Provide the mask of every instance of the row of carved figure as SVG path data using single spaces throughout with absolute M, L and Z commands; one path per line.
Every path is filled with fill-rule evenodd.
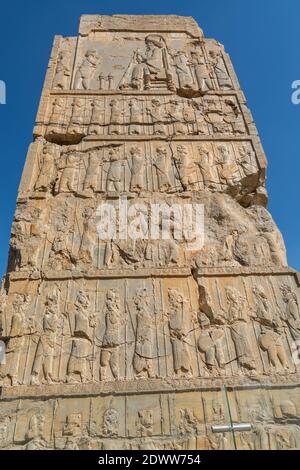
M 77 62 L 72 88 L 79 90 L 89 90 L 93 89 L 104 90 L 129 89 L 142 91 L 146 90 L 167 89 L 174 92 L 179 91 L 188 93 L 196 90 L 203 93 L 213 89 L 228 90 L 232 89 L 233 85 L 223 58 L 221 50 L 216 49 L 208 51 L 206 58 L 200 48 L 195 48 L 190 51 L 169 49 L 162 35 L 151 35 L 145 37 L 145 50 L 136 49 L 125 66 L 125 72 L 120 80 L 113 71 L 108 71 L 108 64 L 104 71 L 101 65 L 102 58 L 99 52 L 94 48 L 87 49 L 82 59 Z M 54 89 L 65 90 L 71 88 L 71 71 L 73 67 L 73 59 L 70 50 L 61 50 L 58 55 L 55 73 L 52 85 Z
M 255 154 L 250 145 L 242 142 L 234 144 L 221 142 L 215 145 L 200 144 L 192 146 L 177 143 L 173 148 L 167 144 L 162 144 L 149 150 L 143 144 L 121 145 L 108 148 L 98 147 L 92 148 L 83 152 L 72 150 L 59 154 L 57 146 L 48 143 L 44 145 L 40 158 L 39 171 L 34 187 L 34 191 L 45 192 L 49 191 L 54 194 L 70 192 L 78 194 L 89 191 L 122 193 L 128 191 L 133 192 L 152 191 L 169 192 L 195 190 L 223 191 L 227 189 L 241 187 L 243 179 L 258 173 L 258 169 Z
M 18 425 L 18 416 L 0 417 L 0 448 L 25 448 L 29 450 L 34 450 L 51 448 L 68 450 L 91 449 L 167 449 L 182 450 L 201 449 L 224 450 L 234 448 L 231 434 L 213 434 L 210 428 L 211 424 L 226 424 L 224 406 L 219 398 L 205 398 L 197 406 L 197 413 L 193 408 L 187 407 L 176 408 L 176 420 L 169 408 L 169 416 L 162 420 L 163 409 L 158 410 L 148 407 L 132 411 L 130 418 L 130 432 L 124 428 L 124 413 L 112 404 L 104 410 L 101 421 L 95 416 L 87 421 L 81 412 L 74 412 L 67 414 L 59 429 L 51 427 L 50 439 L 46 424 L 46 418 L 52 410 L 37 406 L 28 413 L 27 425 L 20 436 L 15 436 Z M 286 399 L 275 405 L 269 399 L 262 396 L 255 402 L 248 404 L 247 419 L 253 426 L 252 432 L 236 433 L 236 445 L 239 450 L 280 450 L 297 449 L 300 445 L 300 430 L 297 409 L 293 400 Z M 158 431 L 163 421 L 166 425 L 168 421 L 172 422 L 170 431 L 160 435 Z M 54 410 L 50 419 L 54 420 L 58 402 L 54 401 Z M 199 414 L 199 407 L 205 416 L 205 426 Z M 131 440 L 126 439 L 129 433 Z M 171 409 L 175 406 L 172 402 Z
M 217 197 L 200 200 L 206 210 L 205 217 L 197 214 L 197 205 L 193 204 L 182 205 L 176 201 L 157 201 L 156 208 L 159 215 L 158 219 L 151 210 L 152 206 L 147 200 L 141 199 L 137 202 L 126 200 L 126 209 L 123 200 L 104 201 L 100 199 L 91 205 L 89 199 L 56 197 L 51 199 L 30 199 L 18 203 L 12 228 L 9 271 L 25 271 L 54 270 L 59 277 L 59 271 L 68 270 L 106 269 L 111 270 L 154 268 L 166 269 L 187 267 L 224 266 L 235 267 L 248 266 L 287 266 L 286 254 L 282 238 L 271 217 L 265 208 L 257 205 L 244 209 L 228 195 L 226 204 L 220 205 Z M 205 238 L 203 241 L 203 223 L 205 223 Z M 119 216 L 122 211 L 122 224 Z M 178 211 L 173 213 L 174 208 Z
M 168 305 L 166 310 L 154 306 L 149 289 L 139 288 L 131 300 L 122 301 L 118 289 L 111 289 L 107 291 L 101 313 L 95 310 L 89 294 L 79 291 L 74 302 L 65 302 L 65 308 L 61 309 L 60 294 L 58 288 L 47 295 L 42 319 L 29 314 L 32 298 L 23 294 L 15 294 L 12 304 L 12 313 L 7 333 L 6 364 L 0 368 L 3 384 L 15 386 L 24 382 L 29 367 L 30 384 L 65 382 L 71 383 L 97 381 L 97 369 L 100 381 L 139 378 L 158 378 L 169 375 L 168 368 L 171 364 L 173 377 L 185 377 L 245 374 L 255 375 L 263 371 L 257 361 L 261 354 L 261 359 L 265 364 L 265 373 L 292 373 L 299 362 L 295 360 L 293 343 L 300 340 L 300 321 L 297 297 L 288 285 L 282 285 L 281 290 L 286 307 L 285 311 L 275 312 L 263 289 L 258 286 L 253 287 L 254 305 L 249 311 L 246 298 L 234 286 L 225 287 L 226 302 L 225 311 L 212 312 L 210 301 L 206 299 L 198 313 L 193 314 L 188 300 L 178 288 L 168 288 Z M 234 361 L 237 365 L 235 371 L 229 367 Z M 202 366 L 196 365 L 200 358 Z M 20 365 L 26 355 L 25 364 Z M 263 354 L 258 352 L 256 343 Z
M 187 102 L 177 99 L 167 101 L 163 98 L 156 97 L 151 100 L 133 98 L 129 99 L 120 98 L 90 100 L 82 97 L 76 97 L 72 99 L 59 96 L 54 99 L 48 121 L 46 134 L 54 141 L 56 136 L 67 134 L 71 140 L 72 135 L 76 136 L 95 135 L 155 135 L 159 136 L 170 135 L 182 135 L 193 134 L 206 135 L 221 134 L 242 135 L 246 133 L 246 129 L 243 117 L 235 98 L 231 97 L 217 97 L 212 94 L 203 99 L 195 99 Z

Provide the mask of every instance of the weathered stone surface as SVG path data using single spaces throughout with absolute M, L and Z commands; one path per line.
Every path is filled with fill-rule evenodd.
M 287 266 L 286 252 L 281 234 L 266 208 L 268 199 L 265 187 L 266 160 L 256 129 L 229 59 L 222 45 L 205 37 L 193 18 L 172 16 L 149 17 L 84 15 L 81 19 L 78 38 L 55 38 L 34 130 L 34 142 L 30 145 L 20 186 L 11 237 L 8 268 L 0 293 L 0 339 L 6 344 L 6 364 L 1 364 L 0 448 L 11 449 L 228 449 L 234 446 L 230 434 L 212 434 L 211 425 L 228 423 L 223 388 L 226 384 L 233 422 L 251 422 L 253 431 L 235 435 L 238 449 L 287 449 L 300 447 L 299 343 L 300 339 L 299 275 Z M 98 228 L 100 204 L 109 203 L 118 211 L 125 196 L 130 210 L 136 202 L 143 206 L 143 234 L 149 233 L 152 222 L 151 204 L 181 208 L 188 203 L 192 209 L 204 205 L 204 245 L 176 236 L 177 221 L 170 216 L 170 239 L 100 239 Z

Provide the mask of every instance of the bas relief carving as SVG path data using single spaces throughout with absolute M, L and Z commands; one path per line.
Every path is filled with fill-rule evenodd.
M 41 299 L 37 304 L 33 302 L 34 292 L 30 295 L 15 293 L 7 302 L 2 314 L 4 329 L 2 335 L 7 344 L 7 362 L 0 368 L 3 387 L 25 384 L 35 386 L 41 383 L 54 386 L 58 383 L 79 383 L 106 382 L 139 379 L 186 379 L 216 377 L 250 378 L 254 376 L 294 374 L 298 371 L 298 366 L 294 359 L 292 346 L 294 337 L 294 331 L 286 314 L 286 297 L 277 298 L 274 294 L 283 286 L 284 292 L 289 292 L 295 304 L 298 296 L 291 286 L 291 277 L 282 276 L 275 283 L 271 276 L 264 277 L 258 284 L 253 274 L 245 284 L 242 278 L 219 278 L 217 282 L 210 284 L 198 277 L 198 285 L 192 277 L 187 280 L 187 290 L 183 290 L 179 280 L 171 286 L 163 278 L 148 282 L 139 287 L 134 285 L 134 280 L 104 280 L 100 291 L 96 280 L 88 281 L 89 291 L 84 282 L 63 280 L 59 286 L 51 289 L 52 281 L 45 282 L 38 288 Z
M 283 237 L 267 209 L 266 161 L 252 117 L 227 54 L 218 42 L 206 38 L 192 18 L 172 16 L 82 16 L 79 37 L 55 39 L 34 131 L 34 142 L 30 145 L 18 194 L 11 234 L 8 268 L 0 289 L 0 345 L 5 345 L 5 360 L 0 366 L 0 449 L 45 449 L 76 450 L 91 449 L 154 450 L 233 449 L 231 435 L 211 433 L 212 424 L 227 424 L 227 410 L 221 388 L 226 383 L 233 422 L 251 422 L 254 430 L 236 434 L 237 448 L 247 450 L 300 448 L 299 397 L 299 351 L 297 347 L 300 337 L 299 276 L 288 267 Z M 200 203 L 204 209 L 204 245 L 191 244 L 187 234 L 177 237 L 180 223 L 170 209 L 175 205 L 182 209 L 187 202 L 193 209 Z M 120 215 L 120 198 L 128 201 L 127 225 L 139 233 L 137 239 L 122 238 L 120 225 L 109 237 L 100 238 L 98 206 L 108 202 L 114 210 L 108 220 L 116 224 Z M 154 217 L 150 210 L 153 203 L 161 204 L 171 212 L 158 218 L 159 235 L 168 222 L 169 238 L 149 238 Z M 137 221 L 130 210 L 137 203 L 143 206 Z
M 221 136 L 219 135 L 242 136 L 249 135 L 249 130 L 237 99 L 232 94 L 226 97 L 212 94 L 203 97 L 187 99 L 179 97 L 175 98 L 161 95 L 155 97 L 139 96 L 129 98 L 118 93 L 114 97 L 104 96 L 66 98 L 58 97 L 52 98 L 44 125 L 44 135 L 48 140 L 59 143 L 78 143 L 85 137 L 101 136 L 126 135 L 144 135 L 151 136 L 156 135 L 169 136 L 198 135 Z

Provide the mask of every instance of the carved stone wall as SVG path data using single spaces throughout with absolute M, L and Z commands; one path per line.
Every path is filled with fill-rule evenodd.
M 193 18 L 172 16 L 82 16 L 78 38 L 55 37 L 34 130 L 34 142 L 30 144 L 18 195 L 11 237 L 7 274 L 2 283 L 0 302 L 0 339 L 6 345 L 6 363 L 0 366 L 1 396 L 0 425 L 0 447 L 6 449 L 230 449 L 232 445 L 230 434 L 212 434 L 211 425 L 228 423 L 222 387 L 226 384 L 233 421 L 253 423 L 253 431 L 235 436 L 239 449 L 287 449 L 300 447 L 299 343 L 300 339 L 299 275 L 288 267 L 283 239 L 268 210 L 265 185 L 266 159 L 254 124 L 228 55 L 217 41 L 206 39 Z M 97 229 L 99 205 L 109 202 L 117 211 L 120 199 L 126 197 L 129 208 L 138 201 L 149 212 L 153 203 L 176 207 L 204 205 L 204 244 L 200 247 L 176 238 L 174 219 L 170 239 L 101 240 Z M 148 217 L 144 230 L 148 231 L 151 221 Z

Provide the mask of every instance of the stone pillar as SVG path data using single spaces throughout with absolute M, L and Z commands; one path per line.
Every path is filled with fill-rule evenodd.
M 257 131 L 228 55 L 221 44 L 206 37 L 191 17 L 165 16 L 81 16 L 78 37 L 55 37 L 34 131 L 34 142 L 30 145 L 20 186 L 11 237 L 8 268 L 0 294 L 0 340 L 6 344 L 6 364 L 0 365 L 1 394 L 0 447 L 16 449 L 231 449 L 230 435 L 212 435 L 211 425 L 227 423 L 222 388 L 225 384 L 234 422 L 252 422 L 255 431 L 237 435 L 239 449 L 299 448 L 299 363 L 296 346 L 300 338 L 299 299 L 299 277 L 287 264 L 283 239 L 268 210 L 265 183 L 266 160 Z M 187 230 L 198 214 L 198 231 Z

